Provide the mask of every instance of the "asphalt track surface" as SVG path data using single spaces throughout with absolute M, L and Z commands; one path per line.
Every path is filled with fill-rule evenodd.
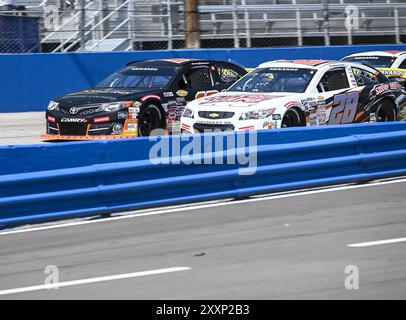
M 139 216 L 130 215 L 123 219 L 111 220 L 95 220 L 91 223 L 17 233 L 0 233 L 0 299 L 267 299 L 406 299 L 406 239 L 368 246 L 350 247 L 350 244 L 406 237 L 406 181 L 401 182 L 374 185 L 310 194 L 297 193 L 285 198 L 275 198 L 204 207 L 176 209 L 169 213 Z M 4 294 L 6 289 L 24 288 L 44 284 L 44 268 L 52 264 L 59 268 L 59 282 L 72 281 L 170 268 L 185 267 L 182 271 L 153 274 L 149 273 L 94 283 L 72 282 L 68 287 Z M 347 265 L 356 265 L 359 271 L 359 290 L 347 290 L 344 285 Z
M 26 113 L 0 113 L 0 145 L 10 145 L 31 144 L 42 143 L 40 136 L 45 133 L 45 112 L 28 112 Z

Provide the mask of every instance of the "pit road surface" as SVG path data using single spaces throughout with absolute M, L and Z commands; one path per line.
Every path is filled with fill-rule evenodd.
M 28 112 L 26 113 L 0 113 L 0 145 L 34 144 L 38 143 L 42 143 L 40 136 L 45 133 L 45 112 Z
M 1 295 L 0 299 L 207 299 L 357 299 L 365 298 L 406 299 L 406 241 L 362 247 L 348 247 L 349 244 L 406 237 L 406 181 L 353 189 L 310 194 L 299 194 L 293 197 L 232 204 L 225 206 L 185 210 L 173 213 L 139 217 L 13 234 L 0 234 L 0 291 L 44 284 L 45 277 L 44 270 L 47 265 L 58 265 L 61 282 L 176 267 L 186 267 L 191 269 L 178 272 L 166 273 L 65 287 L 55 290 L 43 290 Z M 347 265 L 356 265 L 359 270 L 359 290 L 346 290 L 344 284 L 347 275 L 344 271 Z

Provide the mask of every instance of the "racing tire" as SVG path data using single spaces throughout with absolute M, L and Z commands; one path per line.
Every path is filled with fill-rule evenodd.
M 151 103 L 142 108 L 138 120 L 139 124 L 138 125 L 138 133 L 140 137 L 145 136 L 150 136 L 153 131 L 157 129 L 161 129 L 164 130 L 162 124 L 164 120 L 163 114 L 160 107 L 155 104 Z
M 386 100 L 382 100 L 378 105 L 376 109 L 376 120 L 377 122 L 381 122 L 396 121 L 396 110 L 393 105 L 393 104 Z
M 300 111 L 294 108 L 288 109 L 284 116 L 282 121 L 281 128 L 303 126 L 303 119 L 302 115 Z

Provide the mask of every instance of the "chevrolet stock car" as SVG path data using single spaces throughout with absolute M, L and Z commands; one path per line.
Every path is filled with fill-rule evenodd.
M 379 70 L 387 77 L 397 79 L 399 82 L 404 83 L 406 82 L 406 51 L 389 50 L 387 51 L 374 51 L 358 53 L 352 54 L 342 59 L 344 61 L 363 63 Z
M 198 99 L 188 104 L 181 118 L 181 129 L 183 133 L 193 133 L 217 130 L 221 131 L 234 130 L 254 130 L 301 126 L 332 125 L 352 123 L 382 122 L 387 121 L 406 120 L 406 93 L 399 82 L 390 80 L 377 70 L 365 65 L 356 63 L 339 61 L 305 60 L 280 60 L 262 64 L 257 68 L 238 81 L 226 91 L 211 96 Z
M 49 104 L 46 111 L 46 134 L 42 135 L 43 141 L 64 140 L 85 140 L 127 138 L 150 135 L 154 129 L 162 129 L 172 133 L 179 129 L 180 118 L 187 102 L 202 97 L 224 90 L 247 73 L 244 69 L 234 64 L 227 62 L 192 59 L 166 59 L 135 62 L 130 63 L 117 72 L 109 76 L 93 89 L 72 93 L 53 100 Z

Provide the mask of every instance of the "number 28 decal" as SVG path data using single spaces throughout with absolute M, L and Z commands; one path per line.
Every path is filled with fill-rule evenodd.
M 345 124 L 354 122 L 355 116 L 356 116 L 357 108 L 359 100 L 359 92 L 351 92 L 346 94 L 341 94 L 334 96 L 333 109 L 332 109 L 329 121 L 329 125 L 340 124 Z

